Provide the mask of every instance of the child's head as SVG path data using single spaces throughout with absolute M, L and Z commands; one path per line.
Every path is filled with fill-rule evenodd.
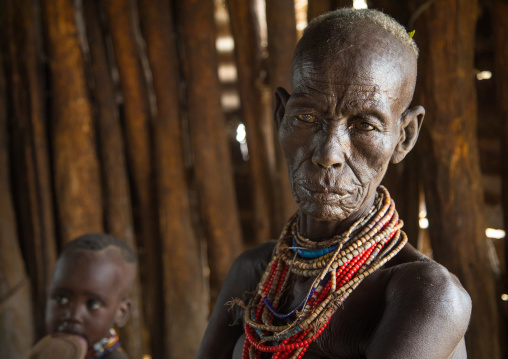
M 90 346 L 107 336 L 110 328 L 123 326 L 127 320 L 130 309 L 130 300 L 128 296 L 135 278 L 137 262 L 136 256 L 132 250 L 125 242 L 106 234 L 88 234 L 77 238 L 65 245 L 57 262 L 48 291 L 48 298 L 46 308 L 46 326 L 49 334 L 61 332 L 82 335 Z

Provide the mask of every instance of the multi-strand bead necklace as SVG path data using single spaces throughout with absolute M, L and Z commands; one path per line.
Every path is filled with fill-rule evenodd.
M 88 359 L 97 359 L 101 358 L 107 354 L 117 349 L 121 346 L 119 339 L 119 336 L 115 330 L 115 329 L 111 328 L 107 336 L 96 343 L 89 349 L 85 358 Z
M 332 316 L 337 309 L 362 280 L 382 266 L 398 252 L 407 243 L 407 237 L 400 229 L 403 225 L 395 209 L 395 205 L 386 189 L 380 185 L 376 194 L 376 198 L 369 212 L 351 226 L 349 230 L 326 241 L 314 242 L 304 237 L 299 230 L 299 217 L 297 212 L 285 226 L 277 244 L 273 257 L 259 282 L 256 294 L 250 299 L 245 312 L 245 330 L 246 338 L 243 350 L 243 359 L 266 358 L 271 352 L 271 358 L 302 358 L 311 343 L 317 339 L 326 328 Z M 280 313 L 278 309 L 291 287 L 288 280 L 293 275 L 315 278 L 307 295 L 299 305 L 288 313 Z

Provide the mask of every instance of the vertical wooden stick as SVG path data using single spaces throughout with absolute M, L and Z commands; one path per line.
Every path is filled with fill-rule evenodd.
M 270 167 L 270 161 L 268 157 L 268 146 L 267 141 L 272 140 L 264 137 L 263 128 L 263 120 L 261 72 L 261 49 L 254 11 L 254 5 L 252 1 L 229 0 L 228 5 L 232 30 L 235 41 L 235 56 L 238 75 L 239 89 L 241 104 L 242 117 L 246 124 L 247 142 L 249 151 L 250 185 L 253 201 L 254 223 L 254 243 L 261 243 L 277 235 L 279 227 L 274 234 L 273 211 L 273 191 L 272 186 L 274 179 L 274 169 Z M 274 126 L 271 120 L 270 126 Z
M 428 210 L 429 228 L 434 258 L 458 276 L 474 302 L 470 327 L 466 336 L 469 356 L 476 357 L 501 358 L 500 345 L 498 334 L 502 324 L 500 320 L 494 273 L 489 262 L 488 243 L 485 234 L 483 195 L 476 134 L 477 109 L 473 73 L 474 44 L 477 13 L 477 1 L 445 0 L 432 3 L 415 22 L 416 40 L 421 50 L 418 94 L 417 99 L 426 109 L 427 114 L 420 139 L 425 154 L 422 171 Z M 413 11 L 422 2 L 413 2 Z
M 93 95 L 95 101 L 97 113 L 97 135 L 103 187 L 105 231 L 125 241 L 136 251 L 137 247 L 134 236 L 131 200 L 125 156 L 125 148 L 118 108 L 115 99 L 116 91 L 108 62 L 105 39 L 106 35 L 101 27 L 99 10 L 95 1 L 83 1 L 83 11 L 90 54 L 90 61 Z M 127 325 L 118 331 L 124 348 L 131 358 L 140 358 L 149 351 L 143 320 L 142 307 L 141 285 L 138 278 L 132 294 L 131 309 L 131 314 Z
M 232 168 L 223 112 L 220 103 L 220 90 L 217 69 L 217 57 L 215 47 L 215 30 L 213 1 L 205 2 L 178 0 L 176 17 L 178 21 L 184 54 L 183 62 L 186 87 L 187 110 L 194 163 L 194 171 L 202 217 L 207 238 L 208 254 L 210 266 L 210 287 L 212 298 L 216 296 L 227 273 L 234 259 L 241 250 L 241 233 L 232 173 Z
M 128 168 L 132 181 L 132 197 L 136 236 L 141 264 L 140 268 L 143 285 L 144 312 L 150 336 L 153 357 L 160 357 L 162 344 L 160 336 L 162 330 L 160 316 L 162 309 L 161 265 L 160 248 L 157 226 L 157 215 L 154 189 L 150 121 L 150 108 L 144 73 L 141 61 L 143 55 L 136 41 L 137 37 L 135 26 L 135 8 L 131 0 L 106 0 L 100 2 L 107 19 L 119 75 L 119 84 L 123 99 L 124 119 L 124 128 L 126 139 Z
M 27 259 L 26 263 L 31 282 L 34 306 L 33 310 L 34 316 L 36 337 L 41 338 L 45 334 L 44 317 L 46 291 L 56 257 L 56 243 L 55 239 L 52 195 L 47 137 L 46 119 L 42 75 L 38 61 L 40 57 L 40 43 L 36 33 L 40 30 L 36 26 L 36 8 L 32 1 L 15 1 L 9 0 L 6 4 L 9 64 L 11 119 L 11 144 L 13 163 L 13 176 L 17 179 L 13 184 L 15 206 L 18 213 L 20 244 Z
M 290 67 L 293 53 L 296 43 L 296 24 L 294 4 L 293 0 L 284 0 L 282 1 L 270 1 L 266 2 L 266 12 L 267 24 L 269 63 L 269 74 L 270 84 L 273 92 L 277 86 L 283 87 L 290 93 Z M 297 209 L 291 190 L 287 175 L 287 170 L 284 157 L 278 141 L 278 135 L 276 135 L 275 141 L 277 169 L 275 191 L 277 198 L 274 200 L 277 206 L 275 212 L 278 217 L 277 222 L 280 229 L 284 224 Z
M 42 2 L 43 22 L 46 29 L 49 61 L 51 73 L 51 102 L 53 157 L 58 219 L 61 241 L 66 242 L 80 235 L 89 232 L 103 232 L 101 187 L 99 165 L 95 145 L 95 128 L 85 78 L 84 61 L 80 49 L 72 2 L 64 0 Z
M 1 51 L 0 54 L 0 169 L 0 227 L 0 358 L 27 358 L 34 339 L 32 313 L 30 309 L 32 307 L 29 281 L 25 271 L 25 266 L 18 243 L 17 225 L 12 202 L 9 171 L 8 136 L 7 128 L 7 92 Z
M 180 76 L 178 64 L 177 42 L 175 37 L 171 2 L 160 0 L 138 0 L 141 28 L 146 41 L 148 58 L 153 77 L 153 86 L 156 98 L 157 112 L 153 119 L 154 147 L 154 162 L 158 203 L 161 244 L 163 287 L 164 309 L 162 337 L 164 345 L 162 357 L 175 358 L 192 358 L 196 357 L 199 342 L 207 321 L 209 296 L 205 282 L 203 266 L 198 238 L 193 227 L 188 185 L 184 160 L 183 140 L 179 104 L 179 88 Z M 216 269 L 212 264 L 212 270 Z
M 492 10 L 493 24 L 495 51 L 495 65 L 494 78 L 496 82 L 497 103 L 500 111 L 503 127 L 501 161 L 502 191 L 501 201 L 503 209 L 504 228 L 508 233 L 508 4 L 500 0 L 494 0 Z M 504 259 L 505 267 L 502 287 L 503 293 L 508 293 L 508 238 L 504 237 Z M 505 321 L 508 325 L 508 301 L 502 303 L 504 309 Z M 506 357 L 508 348 L 506 341 L 503 348 Z M 504 329 L 505 337 L 508 330 L 506 326 Z

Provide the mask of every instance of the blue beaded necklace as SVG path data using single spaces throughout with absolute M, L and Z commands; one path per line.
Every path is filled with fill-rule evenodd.
M 292 248 L 291 248 L 293 252 L 296 252 L 299 256 L 304 258 L 315 259 L 323 256 L 333 251 L 338 248 L 338 244 L 327 248 L 316 250 L 310 250 L 298 248 L 298 243 L 297 245 L 296 237 L 293 237 Z

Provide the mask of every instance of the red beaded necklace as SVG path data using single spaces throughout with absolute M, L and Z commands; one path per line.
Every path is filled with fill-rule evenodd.
M 298 229 L 298 213 L 292 217 L 283 230 L 276 247 L 275 253 L 258 285 L 257 292 L 250 300 L 246 309 L 244 326 L 246 337 L 243 350 L 243 359 L 263 358 L 262 353 L 271 353 L 271 358 L 302 358 L 311 343 L 317 339 L 326 328 L 332 316 L 338 308 L 363 279 L 381 267 L 399 251 L 408 242 L 404 232 L 400 230 L 403 224 L 395 209 L 395 205 L 386 189 L 380 185 L 377 192 L 375 202 L 367 215 L 355 223 L 348 231 L 323 242 L 313 242 L 303 237 Z M 315 278 L 309 293 L 300 306 L 288 314 L 277 313 L 282 298 L 289 288 L 288 281 L 291 275 L 296 275 Z M 279 318 L 295 318 L 288 323 L 281 322 Z M 298 251 L 294 247 L 294 242 L 298 244 Z M 311 253 L 324 254 L 316 257 Z M 298 255 L 305 252 L 305 258 Z

